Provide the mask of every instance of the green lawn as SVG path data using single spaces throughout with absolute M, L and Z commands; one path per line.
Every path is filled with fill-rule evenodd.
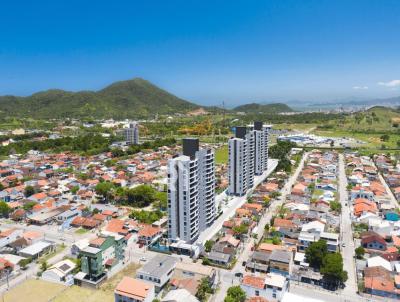
M 88 230 L 83 228 L 80 228 L 76 230 L 75 233 L 75 234 L 79 234 L 80 235 L 84 234 L 88 232 Z
M 380 149 L 383 144 L 388 148 L 397 148 L 397 141 L 400 141 L 400 135 L 392 133 L 391 134 L 387 133 L 378 133 L 374 134 L 366 133 L 361 133 L 342 130 L 332 130 L 317 130 L 313 131 L 314 134 L 322 136 L 333 137 L 350 137 L 367 143 L 360 146 L 361 149 L 365 148 L 368 149 Z M 384 142 L 379 138 L 384 134 L 389 134 L 389 141 Z
M 62 252 L 66 247 L 63 243 L 62 245 L 57 245 L 55 251 L 52 252 L 41 257 L 39 258 L 40 262 L 44 262 L 49 260 L 49 259 L 53 257 L 57 254 Z
M 219 148 L 215 151 L 215 158 L 216 164 L 226 164 L 228 161 L 228 145 L 225 145 Z

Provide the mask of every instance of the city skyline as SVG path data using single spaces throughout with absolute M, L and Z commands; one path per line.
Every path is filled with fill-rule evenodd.
M 180 97 L 204 105 L 220 105 L 223 101 L 229 106 L 252 102 L 269 102 L 297 100 L 308 101 L 323 101 L 353 97 L 362 99 L 391 97 L 400 95 L 400 66 L 399 53 L 400 43 L 397 38 L 399 23 L 400 4 L 395 1 L 312 1 L 306 2 L 288 1 L 274 2 L 256 1 L 250 5 L 242 1 L 231 3 L 226 2 L 193 4 L 178 1 L 171 3 L 127 3 L 110 4 L 100 1 L 95 4 L 71 1 L 67 3 L 55 3 L 43 5 L 26 3 L 23 9 L 11 3 L 4 4 L 3 14 L 0 23 L 6 29 L 0 43 L 0 94 L 28 95 L 41 90 L 56 88 L 75 91 L 100 89 L 113 81 L 142 77 Z

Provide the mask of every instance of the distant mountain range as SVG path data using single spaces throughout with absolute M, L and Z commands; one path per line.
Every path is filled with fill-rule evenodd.
M 27 97 L 7 96 L 0 96 L 0 113 L 10 116 L 21 117 L 44 118 L 63 118 L 70 117 L 81 118 L 85 117 L 102 118 L 138 118 L 156 114 L 171 114 L 179 112 L 183 113 L 200 108 L 200 106 L 177 97 L 141 78 L 136 78 L 131 80 L 117 82 L 99 91 L 88 91 L 72 92 L 61 90 L 49 90 L 37 93 Z
M 295 111 L 292 108 L 285 104 L 281 103 L 262 104 L 256 103 L 249 103 L 251 104 L 246 104 L 235 107 L 233 110 L 237 112 L 254 113 L 264 113 L 275 114 L 285 112 L 291 112 Z
M 400 96 L 396 97 L 386 98 L 375 98 L 367 99 L 356 97 L 350 97 L 342 99 L 339 99 L 321 102 L 315 101 L 314 102 L 310 101 L 300 101 L 298 100 L 294 101 L 290 101 L 284 102 L 297 109 L 299 108 L 303 109 L 312 108 L 322 108 L 320 109 L 329 108 L 338 108 L 343 107 L 347 108 L 354 107 L 363 107 L 378 106 L 382 105 L 383 106 L 396 107 L 400 105 Z

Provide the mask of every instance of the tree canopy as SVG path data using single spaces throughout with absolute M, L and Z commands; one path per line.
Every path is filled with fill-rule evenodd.
M 310 244 L 308 248 L 306 249 L 305 254 L 306 260 L 310 265 L 312 267 L 318 269 L 320 268 L 323 262 L 324 257 L 326 256 L 328 252 L 327 248 L 327 244 L 325 240 L 320 240 Z
M 244 302 L 246 299 L 246 293 L 242 290 L 240 286 L 233 286 L 229 288 L 227 292 L 227 296 L 225 297 L 224 302 Z

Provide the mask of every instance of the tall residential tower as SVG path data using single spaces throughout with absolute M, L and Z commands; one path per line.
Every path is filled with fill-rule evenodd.
M 254 124 L 247 127 L 236 127 L 235 132 L 235 137 L 228 140 L 229 150 L 229 159 L 228 176 L 229 184 L 227 194 L 242 196 L 246 194 L 248 190 L 252 188 L 254 184 L 254 175 L 262 175 L 268 167 L 268 155 L 269 135 L 270 125 L 265 125 L 261 122 L 254 122 Z
M 170 241 L 182 240 L 188 243 L 193 243 L 198 238 L 200 233 L 213 223 L 216 216 L 215 193 L 215 177 L 214 154 L 211 149 L 199 149 L 199 143 L 198 139 L 183 139 L 183 154 L 169 160 L 168 165 L 168 223 L 169 237 Z
M 128 128 L 127 128 L 124 129 L 124 134 L 125 140 L 128 145 L 134 145 L 139 144 L 139 127 L 138 123 L 134 122 L 130 122 Z

